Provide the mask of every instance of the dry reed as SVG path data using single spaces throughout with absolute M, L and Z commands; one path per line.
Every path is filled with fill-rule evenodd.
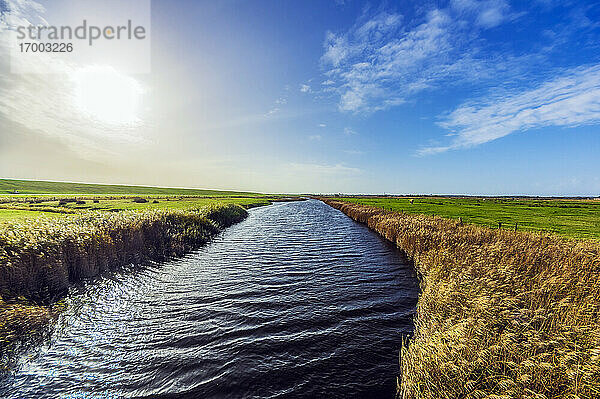
M 205 243 L 222 229 L 247 217 L 247 211 L 240 206 L 215 204 L 196 209 L 185 210 L 162 210 L 110 212 L 92 212 L 55 219 L 40 218 L 35 220 L 17 221 L 0 223 L 0 346 L 25 332 L 45 323 L 51 316 L 50 309 L 39 305 L 52 303 L 53 299 L 65 292 L 69 285 L 80 280 L 123 265 L 162 260 L 175 256 L 179 256 Z
M 370 227 L 405 251 L 414 261 L 421 278 L 422 290 L 418 304 L 414 335 L 401 351 L 401 379 L 399 385 L 399 396 L 405 399 L 420 398 L 600 398 L 600 244 L 596 241 L 567 239 L 553 235 L 500 230 L 462 224 L 458 221 L 436 217 L 388 212 L 372 207 L 325 199 L 326 203 Z

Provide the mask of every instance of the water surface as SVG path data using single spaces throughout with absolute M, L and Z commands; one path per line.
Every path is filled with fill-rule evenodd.
M 14 374 L 1 385 L 0 394 L 12 398 L 98 397 L 249 398 L 393 398 L 398 367 L 398 353 L 403 336 L 411 331 L 418 289 L 414 272 L 395 247 L 366 228 L 319 201 L 284 203 L 251 210 L 248 219 L 228 229 L 203 248 L 181 259 L 132 271 L 110 273 L 71 291 L 67 299 L 69 309 L 61 316 L 49 341 L 22 360 Z

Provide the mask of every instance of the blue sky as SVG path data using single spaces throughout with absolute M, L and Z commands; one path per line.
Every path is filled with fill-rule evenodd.
M 152 73 L 131 76 L 144 87 L 143 103 L 134 140 L 116 145 L 104 139 L 73 140 L 73 136 L 45 133 L 44 125 L 32 126 L 0 108 L 0 124 L 17 124 L 23 138 L 41 134 L 60 160 L 51 160 L 47 150 L 43 155 L 52 167 L 36 168 L 23 152 L 26 145 L 4 137 L 7 162 L 0 164 L 2 175 L 17 177 L 239 189 L 274 192 L 600 195 L 600 6 L 594 2 L 471 0 L 366 3 L 355 1 L 240 1 L 198 2 L 152 1 Z M 57 11 L 50 2 L 41 2 L 47 15 Z

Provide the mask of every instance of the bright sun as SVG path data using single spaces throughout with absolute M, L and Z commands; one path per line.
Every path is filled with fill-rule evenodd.
M 89 117 L 105 123 L 120 125 L 132 124 L 138 122 L 138 111 L 140 99 L 142 92 L 140 84 L 134 79 L 118 72 L 110 67 L 88 67 L 78 71 L 75 75 L 76 88 L 75 99 L 77 107 Z

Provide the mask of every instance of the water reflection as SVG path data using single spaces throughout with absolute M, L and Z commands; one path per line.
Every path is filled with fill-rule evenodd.
M 33 353 L 33 357 L 22 360 L 16 372 L 6 381 L 3 394 L 10 398 L 36 397 L 213 397 L 217 398 L 336 397 L 394 397 L 399 351 L 403 334 L 411 332 L 418 287 L 414 272 L 392 245 L 337 211 L 317 201 L 285 203 L 252 210 L 247 220 L 229 229 L 204 248 L 180 260 L 149 267 L 134 273 L 126 271 L 110 274 L 70 293 L 68 310 L 61 316 L 49 342 Z

